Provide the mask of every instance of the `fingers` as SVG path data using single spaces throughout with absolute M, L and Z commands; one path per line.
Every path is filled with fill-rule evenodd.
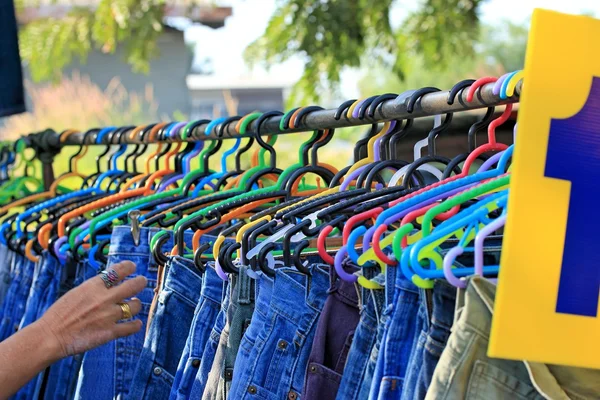
M 141 292 L 147 285 L 147 279 L 143 276 L 135 276 L 137 277 L 128 280 L 124 282 L 117 286 L 110 289 L 111 298 L 117 301 L 121 301 L 123 299 L 130 298 Z
M 130 261 L 124 261 L 109 267 L 109 270 L 113 270 L 117 277 L 115 284 L 116 285 L 124 280 L 128 276 L 134 273 L 136 269 L 136 267 L 134 263 Z M 106 285 L 100 276 L 98 276 L 91 279 L 90 280 L 92 284 L 98 287 L 103 287 L 106 291 Z
M 113 328 L 113 335 L 117 338 L 131 335 L 137 333 L 141 329 L 143 324 L 141 320 L 134 320 L 126 322 L 115 324 Z
M 136 315 L 141 311 L 142 305 L 139 299 L 135 298 L 123 303 L 128 304 L 132 315 L 132 317 Z M 120 321 L 124 319 L 123 311 L 121 307 L 118 303 L 115 303 L 113 307 L 113 311 L 112 313 L 114 321 Z

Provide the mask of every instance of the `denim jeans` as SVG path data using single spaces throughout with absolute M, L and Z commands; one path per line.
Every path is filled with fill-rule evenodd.
M 6 300 L 4 306 L 3 318 L 0 327 L 0 342 L 10 336 L 18 330 L 22 318 L 23 318 L 27 301 L 33 280 L 35 271 L 35 263 L 27 259 L 19 254 L 15 254 L 13 258 L 12 268 L 13 274 L 11 285 L 8 291 Z
M 146 399 L 168 399 L 170 394 L 181 355 L 185 346 L 195 309 L 200 297 L 202 286 L 202 279 L 199 271 L 192 261 L 179 256 L 171 256 L 166 266 L 166 278 L 158 299 L 158 304 L 152 319 L 135 372 L 129 393 L 128 398 L 137 400 Z
M 226 322 L 227 311 L 229 306 L 230 292 L 231 286 L 225 282 L 226 287 L 225 288 L 220 310 L 216 318 L 213 326 L 202 353 L 200 366 L 194 379 L 189 398 L 192 399 L 199 399 L 203 398 L 203 394 L 208 384 L 209 374 L 212 368 L 218 348 L 221 333 L 225 326 Z
M 389 319 L 385 322 L 384 337 L 382 341 L 382 349 L 378 357 L 378 367 L 371 388 L 369 399 L 400 399 L 405 376 L 407 372 L 407 367 L 413 346 L 416 339 L 417 325 L 417 313 L 419 306 L 419 290 L 411 281 L 407 280 L 397 267 L 392 267 L 387 270 L 391 278 L 386 281 L 391 283 L 395 274 L 395 280 L 393 300 L 386 310 L 390 310 Z M 388 287 L 386 284 L 386 292 Z
M 372 376 L 369 378 L 367 369 L 371 355 L 376 344 L 379 335 L 378 330 L 385 303 L 385 295 L 384 290 L 379 289 L 375 290 L 366 289 L 361 287 L 361 302 L 360 318 L 354 336 L 346 364 L 342 374 L 342 378 L 336 398 L 340 400 L 352 399 L 354 400 L 367 398 L 369 393 Z M 364 276 L 370 279 L 374 277 L 377 273 L 374 268 L 370 267 L 363 270 Z
M 85 354 L 81 353 L 61 359 L 52 365 L 47 372 L 46 384 L 44 394 L 44 399 L 63 400 L 69 400 L 73 398 L 76 389 L 77 379 L 84 355 Z M 57 296 L 59 297 L 71 289 L 81 284 L 86 280 L 95 276 L 98 272 L 85 261 L 76 262 L 69 256 L 60 278 Z M 74 281 L 70 282 L 64 271 L 69 269 L 71 266 L 76 269 L 76 275 Z
M 402 390 L 402 399 L 413 399 L 414 397 L 419 375 L 423 360 L 425 343 L 427 338 L 427 334 L 429 330 L 430 318 L 430 306 L 428 303 L 427 291 L 420 288 L 420 305 L 417 314 L 417 325 L 415 331 L 415 339 L 411 350 L 406 369 L 406 374 Z
M 221 280 L 212 266 L 207 266 L 202 278 L 202 285 L 200 293 L 200 299 L 196 305 L 192 322 L 177 370 L 171 390 L 169 399 L 174 400 L 189 399 L 193 384 L 203 360 L 203 352 L 220 310 L 223 296 L 223 289 L 225 282 Z
M 269 318 L 269 311 L 274 289 L 274 279 L 262 273 L 255 282 L 255 309 L 249 326 L 246 330 L 242 338 L 236 359 L 235 372 L 233 375 L 232 386 L 240 372 L 252 367 L 256 361 L 250 358 L 252 349 Z
M 219 343 L 211 370 L 208 377 L 208 382 L 202 398 L 206 400 L 227 400 L 231 385 L 235 363 L 240 343 L 245 331 L 249 325 L 255 308 L 255 282 L 246 272 L 249 267 L 240 265 L 238 274 L 231 275 L 231 295 L 226 317 L 226 323 L 221 333 Z
M 254 398 L 267 399 L 297 398 L 301 396 L 309 355 L 316 330 L 316 326 L 327 295 L 329 275 L 329 267 L 313 263 L 309 268 L 311 275 L 309 277 L 292 268 L 283 267 L 276 270 L 271 301 L 266 320 L 253 346 L 248 348 L 248 341 L 241 341 L 240 350 L 250 354 L 247 359 L 252 361 L 241 368 L 236 367 L 230 393 L 230 399 L 250 399 Z
M 79 373 L 75 395 L 75 399 L 87 399 L 100 400 L 127 397 L 132 383 L 136 365 L 144 344 L 144 328 L 135 334 L 115 340 L 87 352 L 83 358 Z M 108 267 L 123 261 L 132 261 L 137 267 L 136 272 L 130 278 L 141 274 L 147 278 L 147 287 L 135 296 L 142 302 L 142 309 L 136 317 L 146 323 L 157 280 L 158 265 L 150 253 L 150 240 L 160 230 L 155 228 L 141 228 L 139 244 L 136 245 L 132 236 L 130 226 L 116 226 L 112 232 L 108 258 Z M 165 248 L 173 247 L 173 240 L 171 239 L 165 244 Z
M 337 279 L 334 274 L 330 274 L 330 286 L 327 298 L 317 328 L 309 360 L 303 392 L 303 398 L 312 399 L 334 400 L 337 394 L 356 328 L 360 317 L 359 312 L 357 284 Z
M 11 271 L 12 251 L 8 249 L 5 245 L 0 243 L 0 311 L 2 308 L 3 302 L 6 297 L 8 290 L 10 286 L 11 278 Z
M 56 301 L 56 291 L 57 281 L 60 281 L 60 270 L 58 261 L 46 251 L 41 256 L 37 264 L 37 273 L 32 284 L 26 306 L 25 313 L 21 321 L 20 330 L 39 319 L 50 305 Z M 16 399 L 28 399 L 35 398 L 35 394 L 41 386 L 45 372 L 42 372 L 24 386 L 23 386 L 13 398 Z
M 423 354 L 416 385 L 412 399 L 424 399 L 431 382 L 434 372 L 442 353 L 444 350 L 451 332 L 451 328 L 453 323 L 457 289 L 445 281 L 441 280 L 437 280 L 434 284 L 432 299 L 433 301 L 433 306 L 431 322 L 423 347 Z

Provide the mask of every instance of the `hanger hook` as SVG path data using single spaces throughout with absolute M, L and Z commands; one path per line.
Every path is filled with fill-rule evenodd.
M 352 99 L 344 102 L 339 106 L 335 113 L 334 118 L 336 120 L 340 120 L 343 114 L 345 117 L 345 111 L 353 104 L 358 100 L 356 99 Z
M 265 121 L 271 117 L 284 115 L 279 111 L 271 111 L 261 115 L 257 120 L 256 125 L 256 133 L 255 137 L 257 142 L 264 148 L 269 152 L 270 156 L 271 168 L 276 168 L 276 153 L 274 148 L 268 143 L 263 140 L 261 136 L 260 131 L 262 125 Z
M 416 104 L 417 101 L 423 96 L 427 94 L 442 91 L 438 88 L 432 87 L 425 87 L 415 90 L 414 92 L 408 99 L 406 107 L 408 113 L 412 113 Z
M 457 83 L 453 86 L 449 92 L 449 94 L 447 100 L 447 104 L 449 105 L 453 105 L 456 97 L 458 94 L 464 91 L 464 89 L 472 85 L 476 81 L 473 79 L 466 79 Z M 460 97 L 458 101 L 461 101 Z

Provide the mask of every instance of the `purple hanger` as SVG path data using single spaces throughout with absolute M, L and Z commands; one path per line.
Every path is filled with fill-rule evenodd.
M 496 81 L 492 90 L 492 93 L 495 95 L 499 95 L 501 88 L 502 84 L 511 73 L 507 73 L 503 75 Z
M 506 215 L 503 215 L 498 218 L 492 222 L 481 229 L 477 234 L 475 238 L 475 274 L 478 275 L 483 276 L 483 250 L 484 240 L 490 235 L 497 230 L 505 225 L 506 221 Z
M 452 270 L 452 266 L 454 262 L 457 257 L 463 254 L 464 250 L 463 246 L 456 246 L 449 251 L 445 256 L 443 260 L 443 271 L 446 278 L 449 283 L 458 288 L 465 289 L 467 286 L 466 282 L 455 276 Z

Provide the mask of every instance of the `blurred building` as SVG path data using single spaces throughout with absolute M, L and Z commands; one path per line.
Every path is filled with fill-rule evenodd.
M 244 115 L 256 111 L 284 110 L 284 101 L 286 94 L 293 82 L 275 80 L 264 77 L 249 76 L 245 77 L 229 77 L 216 74 L 190 74 L 187 78 L 187 86 L 189 90 L 191 110 L 190 115 L 191 119 L 211 118 L 229 115 Z
M 113 79 L 117 78 L 128 92 L 146 93 L 151 87 L 153 98 L 158 105 L 158 115 L 163 116 L 171 116 L 176 112 L 181 112 L 189 116 L 192 111 L 189 100 L 186 78 L 190 72 L 194 49 L 185 44 L 182 27 L 169 26 L 165 22 L 162 36 L 158 39 L 158 49 L 160 56 L 150 60 L 150 74 L 133 73 L 130 65 L 125 62 L 123 48 L 118 48 L 113 54 L 107 54 L 95 49 L 90 52 L 85 63 L 80 63 L 76 57 L 73 63 L 64 70 L 65 77 L 77 72 L 82 76 L 89 76 L 92 83 L 105 89 Z M 232 15 L 232 7 L 213 7 L 209 2 L 204 3 L 181 0 L 170 0 L 166 6 L 165 21 L 181 18 L 186 18 L 192 22 L 201 24 L 214 29 L 223 27 L 227 18 Z M 37 19 L 51 17 L 58 19 L 65 16 L 74 7 L 96 7 L 100 0 L 39 0 L 18 10 L 17 19 L 21 26 Z M 26 77 L 30 76 L 25 65 L 24 72 Z

